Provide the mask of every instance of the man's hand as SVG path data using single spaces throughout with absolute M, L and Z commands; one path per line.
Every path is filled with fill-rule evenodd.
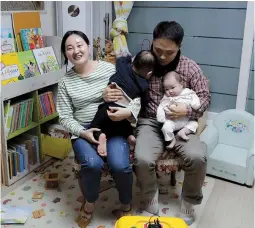
M 188 112 L 188 106 L 187 108 L 186 104 L 182 103 L 177 103 L 176 105 L 172 105 L 167 108 L 169 109 L 165 109 L 165 112 L 167 116 L 171 119 L 178 119 L 184 117 L 186 117 Z
M 126 108 L 118 107 L 109 107 L 110 111 L 107 111 L 109 118 L 113 121 L 120 121 L 126 119 L 128 119 L 132 114 L 130 110 Z
M 123 92 L 119 89 L 116 88 L 116 85 L 112 84 L 110 85 L 108 85 L 105 89 L 103 93 L 103 99 L 107 102 L 116 102 L 120 99 L 122 98 L 123 94 Z

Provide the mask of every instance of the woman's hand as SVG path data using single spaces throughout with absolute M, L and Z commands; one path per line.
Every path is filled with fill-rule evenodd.
M 87 130 L 82 130 L 80 134 L 80 138 L 81 137 L 85 139 L 89 142 L 95 144 L 99 145 L 98 144 L 100 143 L 94 138 L 93 132 L 98 131 L 100 131 L 100 129 L 96 128 L 92 128 Z
M 188 110 L 187 106 L 183 103 L 177 103 L 179 104 L 168 106 L 168 107 L 165 111 L 166 115 L 171 119 L 179 119 L 183 117 L 186 117 L 188 112 Z
M 132 114 L 130 110 L 126 108 L 118 107 L 109 107 L 110 111 L 107 111 L 109 118 L 113 121 L 120 121 L 126 119 L 128 119 Z
M 112 85 L 108 85 L 105 89 L 103 93 L 103 99 L 107 102 L 116 102 L 120 99 L 122 98 L 123 94 L 123 92 L 119 89 L 117 89 L 115 84 L 110 84 Z

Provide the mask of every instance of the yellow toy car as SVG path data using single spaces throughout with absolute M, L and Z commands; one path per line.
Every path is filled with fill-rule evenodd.
M 165 217 L 153 216 L 149 217 L 145 216 L 122 216 L 115 224 L 115 228 L 163 228 L 188 228 L 187 224 L 182 219 L 173 217 Z M 158 222 L 161 225 L 157 225 L 157 220 Z

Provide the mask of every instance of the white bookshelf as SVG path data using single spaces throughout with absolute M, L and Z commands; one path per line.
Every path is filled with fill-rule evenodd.
M 54 85 L 55 94 L 57 90 L 57 84 L 64 75 L 65 71 L 62 64 L 62 57 L 60 52 L 61 38 L 52 36 L 49 37 L 45 36 L 44 39 L 46 46 L 52 46 L 54 50 L 57 60 L 59 64 L 60 70 L 51 72 L 30 78 L 22 80 L 2 86 L 1 91 L 0 99 L 1 103 L 1 132 L 0 130 L 1 138 L 1 147 L 2 145 L 1 157 L 3 160 L 5 183 L 5 185 L 9 186 L 16 182 L 30 173 L 42 165 L 51 158 L 42 154 L 41 139 L 39 139 L 40 143 L 39 147 L 41 156 L 40 159 L 41 162 L 34 165 L 30 165 L 30 170 L 25 170 L 21 173 L 17 173 L 17 175 L 10 178 L 9 172 L 7 147 L 8 141 L 29 131 L 30 130 L 34 129 L 38 137 L 40 137 L 41 131 L 40 125 L 41 125 L 57 117 L 57 113 L 50 116 L 48 116 L 43 119 L 35 118 L 32 123 L 28 126 L 22 129 L 20 129 L 12 133 L 11 137 L 5 135 L 4 116 L 4 101 L 11 100 L 23 95 L 32 93 Z M 33 110 L 33 112 L 38 112 L 38 109 L 37 110 Z M 38 95 L 38 91 L 36 94 Z

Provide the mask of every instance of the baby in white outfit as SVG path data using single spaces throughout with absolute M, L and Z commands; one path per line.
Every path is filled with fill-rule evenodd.
M 188 106 L 195 110 L 200 107 L 200 102 L 199 98 L 194 91 L 187 88 L 183 88 L 181 81 L 182 79 L 180 75 L 173 71 L 168 73 L 164 76 L 163 83 L 165 93 L 163 98 L 161 101 L 159 106 L 157 110 L 157 122 L 164 123 L 162 129 L 161 129 L 164 135 L 165 140 L 167 144 L 167 148 L 169 149 L 173 148 L 176 142 L 174 131 L 178 131 L 177 135 L 182 139 L 186 141 L 189 140 L 188 134 L 195 133 L 198 127 L 198 121 L 190 121 L 188 117 L 183 118 L 174 120 L 167 118 L 165 111 L 168 111 L 168 107 L 174 106 L 178 106 L 178 104 L 183 103 Z

